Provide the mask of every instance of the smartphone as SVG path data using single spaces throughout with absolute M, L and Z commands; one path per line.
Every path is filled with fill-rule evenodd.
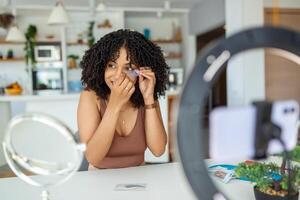
M 253 158 L 255 154 L 255 139 L 256 117 L 256 108 L 252 105 L 247 106 L 237 107 L 218 107 L 211 112 L 209 118 L 209 147 L 210 157 L 215 160 L 225 161 L 246 159 L 249 158 Z M 287 101 L 277 101 L 273 103 L 271 117 L 271 121 L 280 127 L 282 131 L 281 134 L 281 138 L 285 143 L 287 150 L 291 150 L 296 146 L 299 126 L 299 106 L 297 102 L 293 100 L 289 100 Z M 271 140 L 268 147 L 267 152 L 269 154 L 274 154 L 281 153 L 283 149 L 282 145 L 276 140 Z

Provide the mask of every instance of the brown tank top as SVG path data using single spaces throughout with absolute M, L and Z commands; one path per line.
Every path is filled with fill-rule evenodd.
M 134 127 L 128 136 L 124 137 L 121 136 L 115 131 L 114 137 L 110 148 L 107 154 L 100 164 L 99 168 L 121 168 L 141 165 L 144 161 L 144 153 L 147 147 L 146 142 L 145 129 L 144 125 L 145 117 L 145 111 L 143 107 L 138 108 L 138 115 Z M 104 100 L 100 99 L 100 113 L 101 119 L 105 112 L 107 106 Z

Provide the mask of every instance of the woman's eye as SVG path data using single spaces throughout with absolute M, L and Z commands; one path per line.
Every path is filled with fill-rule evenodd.
M 108 64 L 109 69 L 110 68 L 113 68 L 114 70 L 115 66 L 114 64 Z
M 126 70 L 128 71 L 130 71 L 135 70 L 131 67 L 127 67 Z

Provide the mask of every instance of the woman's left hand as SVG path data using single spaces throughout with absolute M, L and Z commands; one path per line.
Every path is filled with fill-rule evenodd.
M 139 87 L 144 99 L 145 104 L 152 104 L 154 100 L 154 89 L 156 81 L 155 73 L 152 71 L 150 67 L 142 67 L 140 68 L 139 81 Z

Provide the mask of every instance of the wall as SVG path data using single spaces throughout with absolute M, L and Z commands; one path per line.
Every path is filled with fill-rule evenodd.
M 155 40 L 160 39 L 165 39 L 167 40 L 172 39 L 173 33 L 173 28 L 172 24 L 175 24 L 175 26 L 179 26 L 179 22 L 178 17 L 164 17 L 158 18 L 154 15 L 155 16 L 144 16 L 144 14 L 142 14 L 138 16 L 129 16 L 131 15 L 126 16 L 125 23 L 126 27 L 135 29 L 135 30 L 140 32 L 143 33 L 144 28 L 149 28 L 151 31 L 151 39 Z M 158 22 L 159 19 L 159 24 Z
M 229 61 L 227 71 L 227 99 L 228 105 L 243 105 L 248 104 L 254 100 L 260 100 L 265 98 L 264 66 L 264 55 L 262 50 L 257 50 L 255 51 L 247 52 L 247 54 L 237 56 Z M 226 33 L 227 37 L 237 32 L 250 27 L 257 26 L 261 26 L 263 23 L 263 0 L 254 0 L 250 1 L 246 0 L 226 0 L 225 6 L 226 12 Z
M 250 103 L 252 100 L 265 99 L 265 64 L 263 50 L 248 53 L 243 56 L 239 56 L 231 60 L 228 67 L 227 76 L 227 83 L 228 105 L 242 105 Z M 277 6 L 281 8 L 300 8 L 300 1 L 292 0 L 279 0 L 278 5 L 271 0 L 254 0 L 250 1 L 246 0 L 226 0 L 226 26 L 227 36 L 231 35 L 240 30 L 254 26 L 261 26 L 264 22 L 263 11 L 264 7 L 272 7 Z
M 189 13 L 185 14 L 181 17 L 181 24 L 183 24 L 182 29 L 182 34 L 184 39 L 185 37 L 185 42 L 184 40 L 182 50 L 183 52 L 183 61 L 185 64 L 185 75 L 184 73 L 185 81 L 186 81 L 191 72 L 194 67 L 196 58 L 196 36 L 193 34 L 189 32 L 190 28 L 193 24 L 190 23 L 189 18 Z
M 190 10 L 189 17 L 189 21 L 190 27 L 189 25 L 190 34 L 197 35 L 207 32 L 215 28 L 225 24 L 225 0 L 205 0 L 200 2 Z
M 278 6 L 281 8 L 300 8 L 300 1 L 298 0 L 278 0 Z M 277 5 L 275 3 L 274 5 L 274 0 L 264 0 L 264 7 L 273 7 Z

